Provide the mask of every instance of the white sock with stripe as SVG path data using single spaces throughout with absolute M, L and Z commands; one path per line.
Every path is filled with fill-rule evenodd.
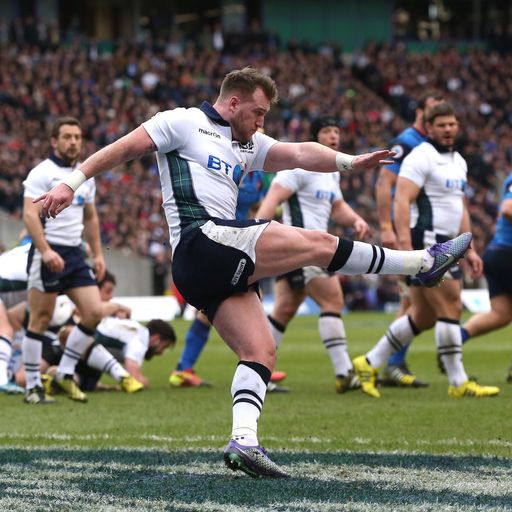
M 92 336 L 95 332 L 80 324 L 73 327 L 68 337 L 64 351 L 58 366 L 57 374 L 61 376 L 66 375 L 73 375 L 75 371 L 76 366 L 82 355 L 90 344 L 92 343 Z
M 40 368 L 42 356 L 42 344 L 45 338 L 44 335 L 27 330 L 22 343 L 22 359 L 25 369 L 26 385 L 26 389 L 31 389 L 37 386 L 42 387 Z
M 463 365 L 462 358 L 462 339 L 459 321 L 446 318 L 439 318 L 435 325 L 435 337 L 439 355 L 446 371 L 449 383 L 454 386 L 461 386 L 468 378 Z
M 106 373 L 119 382 L 124 377 L 128 376 L 128 372 L 123 367 L 107 349 L 102 345 L 95 343 L 92 347 L 87 358 L 86 364 L 91 367 L 102 372 Z
M 338 247 L 328 268 L 329 271 L 338 271 L 343 274 L 348 275 L 373 274 L 389 274 L 414 275 L 420 272 L 430 269 L 433 265 L 434 259 L 426 250 L 406 251 L 401 251 L 389 249 L 362 242 L 356 241 L 352 242 L 344 239 L 338 239 Z
M 352 368 L 351 360 L 347 350 L 346 334 L 344 324 L 340 314 L 332 312 L 327 312 L 320 315 L 318 322 L 320 336 L 331 360 L 334 370 L 336 376 L 341 376 L 346 377 Z
M 381 338 L 378 342 L 366 355 L 367 360 L 372 367 L 378 368 L 387 361 L 390 355 L 400 350 L 405 346 L 411 343 L 414 337 L 418 332 L 411 320 L 406 314 L 393 321 L 388 328 L 387 332 Z
M 236 440 L 239 444 L 250 446 L 258 444 L 257 433 L 257 424 L 263 405 L 271 373 L 269 369 L 260 363 L 247 361 L 240 361 L 236 369 L 233 379 L 231 390 L 233 401 L 233 406 L 232 410 L 233 416 L 232 433 L 231 437 Z

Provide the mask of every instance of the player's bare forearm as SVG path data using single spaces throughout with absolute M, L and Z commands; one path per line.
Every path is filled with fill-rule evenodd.
M 401 249 L 410 250 L 412 249 L 412 244 L 409 225 L 410 217 L 410 202 L 404 197 L 400 198 L 395 198 L 394 211 L 395 221 L 395 225 L 400 247 Z
M 107 170 L 111 169 L 123 163 L 156 151 L 155 145 L 143 127 L 139 126 L 138 128 L 109 145 L 99 150 L 84 161 L 80 166 L 81 171 L 89 178 Z
M 380 227 L 381 230 L 392 230 L 392 222 L 391 218 L 392 210 L 392 189 L 396 184 L 396 175 L 391 171 L 383 167 L 379 172 L 379 176 L 376 185 L 376 194 L 377 208 Z
M 45 238 L 43 226 L 40 217 L 40 210 L 39 206 L 34 204 L 31 198 L 24 198 L 23 221 L 28 233 L 31 238 L 32 242 L 41 253 L 51 248 Z
M 302 143 L 276 143 L 268 152 L 264 165 L 264 171 L 276 172 L 285 169 L 300 168 L 311 171 L 322 172 L 334 172 L 338 170 L 346 170 L 351 167 L 356 170 L 375 167 L 380 164 L 391 164 L 393 160 L 386 160 L 395 153 L 386 150 L 382 150 L 355 156 L 345 155 L 351 162 L 349 166 L 342 169 L 337 162 L 337 157 L 340 153 L 332 149 L 315 142 L 304 142 Z

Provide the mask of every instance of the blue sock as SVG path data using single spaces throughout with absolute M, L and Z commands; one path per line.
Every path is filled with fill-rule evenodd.
M 204 347 L 208 340 L 209 334 L 211 328 L 210 323 L 206 325 L 197 319 L 195 319 L 191 325 L 185 337 L 185 343 L 180 360 L 177 366 L 177 370 L 189 369 L 193 368 L 199 357 Z
M 461 330 L 462 344 L 466 343 L 469 339 L 470 337 L 468 331 L 463 327 L 461 327 L 460 330 Z
M 388 366 L 393 365 L 400 365 L 405 363 L 405 360 L 407 352 L 409 348 L 410 344 L 408 344 L 398 351 L 394 353 L 389 357 L 388 362 Z

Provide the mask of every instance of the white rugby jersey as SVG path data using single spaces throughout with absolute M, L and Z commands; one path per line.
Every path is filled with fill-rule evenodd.
M 149 347 L 149 339 L 150 337 L 149 330 L 138 322 L 128 319 L 121 319 L 113 317 L 106 317 L 97 326 L 96 331 L 101 335 L 117 342 L 122 346 L 123 359 L 129 358 L 136 361 L 140 365 L 142 365 L 146 353 Z
M 14 248 L 1 254 L 0 257 L 0 279 L 11 281 L 27 281 L 27 265 L 28 255 L 31 245 L 32 244 L 28 243 Z
M 273 181 L 286 188 L 291 190 L 295 193 L 283 204 L 283 220 L 285 224 L 311 229 L 327 231 L 333 203 L 343 198 L 340 186 L 340 173 L 336 172 L 331 173 L 313 172 L 301 169 L 279 171 Z
M 430 141 L 425 141 L 413 149 L 404 160 L 400 169 L 399 176 L 409 179 L 422 189 L 415 201 L 411 206 L 410 228 L 416 227 L 452 238 L 459 234 L 464 208 L 464 191 L 467 180 L 467 163 L 457 151 L 447 152 L 439 152 Z
M 181 232 L 187 225 L 199 220 L 206 220 L 213 217 L 228 220 L 235 219 L 235 215 L 238 193 L 238 187 L 243 176 L 251 170 L 262 169 L 268 150 L 278 141 L 257 131 L 248 143 L 242 144 L 232 138 L 231 127 L 209 103 L 203 103 L 200 108 L 179 108 L 159 113 L 142 125 L 157 147 L 157 159 L 162 187 L 163 205 L 170 231 L 171 246 L 175 249 L 179 241 Z
M 75 192 L 72 204 L 61 212 L 56 218 L 43 219 L 45 238 L 51 244 L 70 246 L 79 246 L 82 240 L 83 222 L 83 205 L 93 203 L 96 191 L 94 179 L 87 179 Z M 24 197 L 31 198 L 36 198 L 47 192 L 70 174 L 75 168 L 65 166 L 63 161 L 52 155 L 32 169 L 24 182 Z

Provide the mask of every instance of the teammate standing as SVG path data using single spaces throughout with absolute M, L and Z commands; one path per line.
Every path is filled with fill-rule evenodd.
M 54 381 L 71 399 L 81 402 L 87 402 L 87 396 L 78 388 L 73 380 L 74 369 L 83 352 L 90 342 L 95 329 L 101 318 L 101 301 L 96 279 L 101 279 L 106 269 L 101 249 L 98 218 L 94 203 L 95 193 L 94 179 L 82 184 L 70 198 L 70 208 L 59 218 L 41 219 L 41 205 L 33 200 L 52 187 L 72 175 L 78 164 L 82 145 L 82 130 L 78 120 L 71 117 L 63 117 L 56 120 L 51 133 L 52 155 L 31 170 L 24 183 L 24 196 L 23 219 L 32 241 L 28 262 L 28 300 L 30 319 L 22 347 L 27 382 L 26 386 L 25 403 L 48 404 L 54 400 L 45 394 L 41 381 L 40 365 L 44 335 L 52 316 L 58 294 L 65 292 L 81 311 L 82 321 L 72 329 Z M 88 242 L 94 256 L 95 274 L 86 263 L 82 245 L 82 232 Z
M 418 100 L 415 112 L 415 119 L 413 125 L 407 128 L 391 141 L 390 148 L 395 154 L 394 163 L 381 167 L 376 186 L 376 196 L 382 246 L 394 249 L 399 248 L 392 220 L 392 202 L 399 172 L 403 161 L 413 148 L 425 141 L 426 137 L 424 122 L 425 113 L 427 109 L 439 103 L 443 98 L 442 92 L 431 90 L 425 92 Z M 409 345 L 406 345 L 390 357 L 383 373 L 382 380 L 383 385 L 395 385 L 409 387 L 423 387 L 429 385 L 410 372 L 405 360 Z M 400 304 L 397 318 L 405 315 L 410 305 L 409 288 L 404 278 L 399 278 Z
M 348 354 L 345 328 L 341 313 L 343 306 L 343 294 L 338 277 L 315 265 L 294 270 L 276 279 L 274 290 L 275 301 L 273 311 L 268 317 L 276 346 L 279 347 L 287 327 L 305 298 L 309 295 L 320 307 L 320 315 L 318 325 L 320 336 L 331 360 L 334 369 L 337 392 L 342 393 L 360 387 L 358 377 L 354 374 L 351 360 Z M 311 172 L 300 169 L 292 169 L 278 173 L 271 186 L 256 215 L 257 218 L 273 218 L 279 205 L 283 203 L 283 222 L 288 225 L 309 229 L 327 231 L 330 218 L 340 225 L 353 229 L 355 237 L 359 239 L 364 238 L 368 231 L 368 225 L 343 199 L 340 187 L 340 173 L 327 174 Z M 331 148 L 337 150 L 340 142 L 340 129 L 337 121 L 331 117 L 322 117 L 312 123 L 310 140 Z
M 453 148 L 460 125 L 450 104 L 442 102 L 428 110 L 426 127 L 429 139 L 413 149 L 403 162 L 398 180 L 395 201 L 395 221 L 400 247 L 405 250 L 418 249 L 429 245 L 434 242 L 442 243 L 456 235 L 470 230 L 470 217 L 465 203 L 464 190 L 467 179 L 467 167 L 465 159 Z M 437 287 L 426 287 L 412 279 L 410 313 L 395 320 L 375 347 L 366 354 L 354 359 L 354 367 L 359 376 L 363 392 L 375 398 L 380 398 L 380 393 L 375 386 L 376 369 L 386 361 L 390 354 L 401 349 L 411 341 L 413 336 L 435 324 L 435 336 L 438 353 L 447 372 L 449 382 L 448 393 L 452 397 L 475 396 L 480 397 L 493 396 L 499 393 L 499 388 L 492 386 L 482 386 L 468 379 L 462 361 L 462 342 L 459 322 L 462 309 L 461 297 L 461 270 L 448 259 L 445 264 L 447 270 L 446 279 Z M 478 277 L 482 271 L 482 260 L 472 248 L 465 254 L 473 276 Z

